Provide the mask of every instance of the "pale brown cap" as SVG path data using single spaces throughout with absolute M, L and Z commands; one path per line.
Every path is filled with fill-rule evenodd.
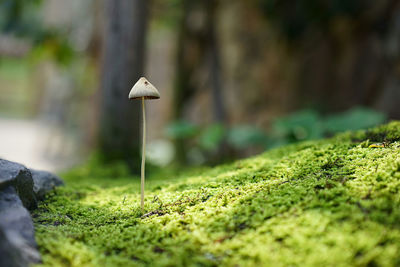
M 158 91 L 145 77 L 141 77 L 132 88 L 129 94 L 129 99 L 143 99 L 141 98 L 148 99 L 159 99 L 160 95 Z

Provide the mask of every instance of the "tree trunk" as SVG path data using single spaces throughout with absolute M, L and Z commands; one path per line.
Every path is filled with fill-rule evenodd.
M 216 14 L 218 1 L 214 0 L 209 0 L 205 2 L 207 13 L 206 31 L 206 35 L 208 40 L 208 46 L 210 62 L 209 63 L 210 81 L 210 85 L 212 92 L 211 94 L 212 98 L 214 118 L 215 122 L 223 124 L 227 123 L 226 122 L 226 117 L 222 92 L 223 87 L 222 83 L 221 58 L 220 60 L 221 55 L 219 50 L 219 46 L 216 29 L 217 25 Z
M 174 87 L 173 118 L 175 120 L 182 120 L 185 104 L 192 95 L 193 95 L 195 88 L 191 82 L 195 67 L 198 61 L 198 57 L 191 55 L 192 60 L 188 60 L 188 57 L 190 48 L 194 51 L 198 52 L 197 48 L 189 47 L 192 43 L 197 44 L 198 42 L 196 38 L 198 37 L 191 28 L 188 22 L 191 15 L 194 9 L 198 4 L 198 0 L 188 1 L 187 0 L 182 2 L 182 14 L 179 22 L 179 26 L 177 40 L 176 69 L 176 74 Z M 176 153 L 176 162 L 180 164 L 186 164 L 186 141 L 181 139 L 176 139 L 174 142 Z M 196 55 L 201 53 L 192 53 Z
M 210 89 L 212 111 L 214 123 L 226 124 L 226 116 L 222 91 L 223 87 L 221 77 L 222 75 L 220 54 L 216 28 L 217 20 L 217 7 L 220 1 L 214 0 L 187 0 L 182 2 L 182 16 L 179 22 L 179 27 L 177 43 L 176 74 L 174 92 L 174 119 L 177 120 L 184 118 L 185 109 L 200 90 Z M 186 140 L 179 139 L 175 140 L 176 156 L 177 163 L 186 163 L 186 156 L 187 144 Z M 225 145 L 221 145 L 215 158 L 223 157 L 223 152 Z M 204 73 L 209 78 L 204 87 L 204 81 L 198 80 Z
M 144 66 L 145 44 L 147 13 L 147 0 L 106 0 L 105 7 L 106 20 L 105 25 L 102 77 L 101 84 L 101 96 L 99 146 L 101 154 L 105 160 L 111 160 L 122 159 L 128 162 L 135 170 L 139 169 L 140 161 L 139 153 L 140 147 L 140 101 L 129 101 L 128 96 L 129 92 L 134 83 L 143 75 Z

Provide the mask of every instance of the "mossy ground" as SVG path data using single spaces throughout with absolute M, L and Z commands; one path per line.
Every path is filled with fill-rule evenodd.
M 66 186 L 58 189 L 41 205 L 39 210 L 34 214 L 38 241 L 45 266 L 133 266 L 140 265 L 165 266 L 400 266 L 400 122 L 394 122 L 369 131 L 342 134 L 331 139 L 306 142 L 273 150 L 252 158 L 213 168 L 188 172 L 178 176 L 166 172 L 149 178 L 146 185 L 146 206 L 144 214 L 139 209 L 139 179 L 131 177 L 115 178 L 111 171 L 107 174 L 90 174 L 89 167 L 82 167 L 65 175 Z M 369 143 L 388 141 L 384 148 L 369 148 Z

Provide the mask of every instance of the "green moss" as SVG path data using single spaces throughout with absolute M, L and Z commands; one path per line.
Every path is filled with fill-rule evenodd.
M 368 140 L 372 142 L 385 142 L 389 143 L 391 142 L 400 141 L 400 135 L 399 124 L 396 120 L 392 122 L 375 128 L 370 129 L 366 131 L 360 131 L 354 134 L 353 135 L 353 141 L 364 140 Z
M 322 266 L 400 266 L 400 161 L 400 122 L 394 122 L 368 131 L 342 134 L 332 139 L 306 142 L 269 151 L 261 155 L 227 165 L 201 170 L 194 170 L 177 175 L 173 172 L 159 172 L 148 179 L 145 214 L 141 214 L 139 199 L 139 179 L 135 177 L 124 177 L 124 170 L 113 176 L 91 175 L 90 167 L 86 166 L 64 175 L 68 186 L 60 188 L 43 203 L 35 216 L 38 243 L 43 256 L 44 266 L 135 266 L 139 265 L 166 266 Z M 368 139 L 372 142 L 383 141 L 389 142 L 385 148 L 370 148 L 362 143 Z

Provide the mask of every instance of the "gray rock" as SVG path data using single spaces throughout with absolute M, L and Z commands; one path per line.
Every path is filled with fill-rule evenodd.
M 33 190 L 37 199 L 42 200 L 47 193 L 55 189 L 56 186 L 60 186 L 64 184 L 62 180 L 57 176 L 49 172 L 30 169 L 34 183 Z
M 17 267 L 24 266 L 28 266 L 28 263 L 24 260 L 20 251 L 18 250 L 10 243 L 9 238 L 6 234 L 2 228 L 0 228 L 0 266 Z
M 16 189 L 11 184 L 7 187 L 0 189 L 0 232 L 2 233 L 0 239 L 0 256 L 1 262 L 0 266 L 10 266 L 8 265 L 3 265 L 3 261 L 13 266 L 26 266 L 30 263 L 40 263 L 40 255 L 37 249 L 37 246 L 34 235 L 34 226 L 30 215 L 28 211 L 24 206 L 17 193 Z
M 41 199 L 50 191 L 56 187 L 63 184 L 62 180 L 53 174 L 45 171 L 30 170 L 20 164 L 0 159 L 0 266 L 21 267 L 28 266 L 33 263 L 39 263 L 41 259 L 37 248 L 37 244 L 35 240 L 33 223 L 30 215 L 27 209 L 33 209 L 37 207 L 37 203 L 36 199 Z
M 1 159 L 0 160 L 0 190 L 9 186 L 13 186 L 20 198 L 24 206 L 29 209 L 33 209 L 37 207 L 36 199 L 33 193 L 33 181 L 31 173 L 26 167 L 20 164 Z

